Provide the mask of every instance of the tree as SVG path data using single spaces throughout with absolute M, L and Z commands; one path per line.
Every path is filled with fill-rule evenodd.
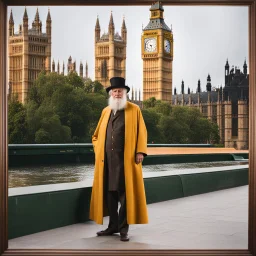
M 172 110 L 171 106 L 169 102 L 161 101 L 156 101 L 155 104 L 154 110 L 155 109 L 157 113 L 160 113 L 165 116 L 170 116 L 171 110 Z
M 175 119 L 181 126 L 181 127 L 185 132 L 185 137 L 182 138 L 180 143 L 204 143 L 211 142 L 214 137 L 215 142 L 219 140 L 218 131 L 218 125 L 214 124 L 209 120 L 204 117 L 203 116 L 200 112 L 198 108 L 192 108 L 181 106 L 176 106 L 172 108 L 171 117 Z
M 163 143 L 170 144 L 177 144 L 182 143 L 180 144 L 188 143 L 187 136 L 188 132 L 188 128 L 186 124 L 187 123 L 182 123 L 174 117 L 163 116 L 160 121 L 159 125 L 163 138 Z
M 8 127 L 9 143 L 12 144 L 16 144 L 27 143 L 27 129 L 26 114 L 26 110 L 22 104 L 16 99 L 18 98 L 13 98 L 9 101 L 8 106 Z
M 148 99 L 143 101 L 143 107 L 144 109 L 153 108 L 155 107 L 157 101 L 155 97 L 152 97 Z
M 148 143 L 161 143 L 162 141 L 162 135 L 159 129 L 158 124 L 161 117 L 161 114 L 159 114 L 153 109 L 143 109 L 142 112 L 143 117 L 147 128 L 148 138 Z
M 66 143 L 71 142 L 71 132 L 70 128 L 61 124 L 60 120 L 58 115 L 54 114 L 50 115 L 52 116 L 45 117 L 41 119 L 41 127 L 35 134 L 35 142 L 38 143 Z
M 70 71 L 72 72 L 69 72 L 67 76 L 66 76 L 68 84 L 69 84 L 76 88 L 82 88 L 84 87 L 84 83 L 82 78 L 79 76 L 78 75 L 75 71 Z
M 86 93 L 98 93 L 104 95 L 106 97 L 108 96 L 105 90 L 103 85 L 98 81 L 97 80 L 93 81 L 89 78 L 85 81 L 84 89 Z
M 62 124 L 61 123 L 59 115 L 56 114 L 52 105 L 45 102 L 37 108 L 32 104 L 27 106 L 28 114 L 28 124 L 29 130 L 28 130 L 31 143 L 66 143 L 71 142 L 71 131 L 69 127 Z
M 91 142 L 92 133 L 96 127 L 99 118 L 102 110 L 106 105 L 106 93 L 102 85 L 98 81 L 93 82 L 89 79 L 85 82 L 88 84 L 81 84 L 81 79 L 76 72 L 71 72 L 67 77 L 54 73 L 48 74 L 42 73 L 36 81 L 33 87 L 33 92 L 31 92 L 28 103 L 26 104 L 27 116 L 29 127 L 29 131 L 28 131 L 30 143 L 51 143 L 60 143 L 60 138 L 58 135 L 52 136 L 54 128 L 63 138 L 63 142 Z M 93 92 L 86 91 L 85 88 L 89 88 L 92 84 Z
M 89 78 L 87 79 L 86 80 L 84 84 L 84 89 L 86 93 L 93 93 L 93 81 Z

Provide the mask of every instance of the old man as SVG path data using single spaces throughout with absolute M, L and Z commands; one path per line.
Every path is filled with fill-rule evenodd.
M 109 215 L 108 229 L 97 232 L 97 236 L 108 236 L 116 233 L 120 233 L 120 241 L 129 241 L 128 230 L 130 224 L 144 224 L 148 223 L 148 218 L 143 178 L 142 171 L 142 163 L 143 159 L 147 154 L 147 131 L 140 108 L 136 105 L 127 101 L 127 94 L 130 89 L 125 83 L 125 79 L 121 77 L 114 77 L 110 79 L 111 85 L 105 89 L 110 94 L 108 105 L 102 112 L 101 116 L 95 131 L 92 137 L 95 155 L 95 169 L 90 208 L 90 218 L 99 224 L 103 224 L 103 216 Z M 120 207 L 118 212 L 118 203 L 120 203 Z

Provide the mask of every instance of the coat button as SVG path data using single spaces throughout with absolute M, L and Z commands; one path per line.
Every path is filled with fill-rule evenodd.
M 104 160 L 101 161 L 104 162 Z

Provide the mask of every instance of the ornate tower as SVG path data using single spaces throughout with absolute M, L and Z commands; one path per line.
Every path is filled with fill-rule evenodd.
M 86 61 L 85 72 L 85 78 L 88 78 L 88 65 Z
M 8 40 L 9 54 L 9 86 L 12 96 L 17 96 L 20 102 L 25 103 L 27 98 L 28 91 L 39 74 L 43 70 L 50 73 L 51 67 L 51 25 L 50 10 L 48 13 L 46 24 L 46 33 L 42 33 L 42 23 L 40 20 L 38 9 L 37 9 L 34 21 L 33 21 L 31 30 L 28 27 L 28 17 L 26 8 L 25 7 L 23 18 L 23 24 L 19 28 L 19 33 L 14 33 L 14 24 L 12 12 L 11 11 L 9 22 L 9 36 Z
M 83 77 L 83 65 L 81 61 L 80 64 L 80 70 L 79 74 L 82 79 Z
M 12 9 L 11 11 L 9 21 L 9 36 L 13 36 L 14 34 L 14 22 L 13 18 Z
M 71 55 L 68 59 L 67 70 L 68 73 L 72 72 L 76 72 L 76 61 L 72 62 L 72 58 Z
M 211 96 L 212 85 L 211 84 L 211 78 L 209 74 L 208 73 L 207 80 L 206 88 L 207 92 L 207 116 L 209 120 L 213 121 L 213 106 Z
M 227 59 L 225 67 L 225 86 L 229 81 L 229 64 Z
M 53 58 L 52 65 L 52 72 L 55 72 L 55 62 Z
M 45 51 L 46 56 L 45 63 L 45 69 L 48 74 L 51 70 L 51 66 L 50 68 L 51 62 L 51 39 L 52 27 L 52 23 L 51 19 L 50 10 L 48 10 L 47 18 L 46 23 L 46 34 L 48 41 Z
M 243 71 L 244 75 L 247 75 L 247 66 L 246 61 L 245 59 L 243 67 Z
M 115 30 L 115 26 L 114 24 L 112 12 L 111 12 L 108 30 L 108 33 L 104 33 L 101 37 L 100 35 L 101 29 L 100 30 L 99 18 L 97 17 L 95 29 L 95 80 L 97 80 L 105 87 L 109 86 L 109 79 L 114 76 L 126 77 L 126 53 L 127 35 L 127 31 L 124 18 L 122 23 L 121 32 L 121 37 Z
M 150 7 L 151 15 L 149 23 L 144 29 L 141 37 L 141 41 L 143 65 L 143 100 L 150 99 L 148 98 L 154 97 L 158 99 L 167 101 L 171 103 L 172 97 L 172 73 L 173 51 L 173 34 L 171 29 L 166 25 L 164 21 L 163 14 L 164 10 L 160 2 L 157 2 Z

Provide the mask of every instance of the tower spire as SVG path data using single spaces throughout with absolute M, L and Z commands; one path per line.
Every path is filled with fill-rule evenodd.
M 95 28 L 100 28 L 99 20 L 99 16 L 97 15 L 96 23 Z
M 52 65 L 52 72 L 55 72 L 55 62 L 53 58 Z
M 26 7 L 25 8 L 23 18 L 23 35 L 26 36 L 28 35 L 28 17 Z
M 57 73 L 60 74 L 60 66 L 59 61 L 58 59 L 57 69 Z
M 228 59 L 227 59 L 225 67 L 229 67 Z
M 50 8 L 48 8 L 47 21 L 51 21 Z
M 97 14 L 97 16 L 95 28 L 95 42 L 99 41 L 100 39 L 100 34 L 101 28 L 100 30 L 99 18 Z
M 11 11 L 9 20 L 9 24 L 14 24 L 13 16 L 12 12 L 12 8 Z
M 198 83 L 197 92 L 200 93 L 201 91 L 201 83 L 199 78 Z
M 112 26 L 114 27 L 114 24 L 112 10 L 111 12 L 109 24 L 109 27 Z
M 50 12 L 50 8 L 48 8 L 48 12 L 46 22 L 46 32 L 48 36 L 51 36 L 51 24 L 52 22 Z
M 184 81 L 182 79 L 181 90 L 181 94 L 184 94 Z
M 81 60 L 80 62 L 80 76 L 82 79 L 83 75 L 83 65 Z
M 123 21 L 121 29 L 121 34 L 122 38 L 126 43 L 127 37 L 127 31 L 125 22 L 125 18 L 123 15 Z
M 245 59 L 243 67 L 243 72 L 246 76 L 247 74 L 247 66 L 246 59 Z
M 33 29 L 35 29 L 39 35 L 40 34 L 42 33 L 42 24 L 40 20 L 38 8 L 37 8 L 34 20 L 32 23 L 32 25 Z
M 86 60 L 86 67 L 85 65 L 86 73 L 86 78 L 88 78 L 88 65 Z
M 11 11 L 9 21 L 9 36 L 13 36 L 14 34 L 14 22 L 13 18 L 12 9 Z
M 37 9 L 34 21 L 35 21 L 39 22 L 40 20 L 38 8 Z
M 126 30 L 125 17 L 126 16 L 123 16 L 122 29 Z
M 25 19 L 28 19 L 27 10 L 25 6 L 25 8 L 23 17 L 23 21 Z
M 114 40 L 114 32 L 115 28 L 113 19 L 112 10 L 111 13 L 110 18 L 108 31 L 109 33 L 109 38 L 110 40 Z
M 62 73 L 64 76 L 65 70 L 65 65 L 63 60 L 63 67 L 62 71 L 63 69 Z
M 211 86 L 212 88 L 211 83 L 211 78 L 209 74 L 208 73 L 207 80 L 206 90 L 209 92 L 211 91 Z

